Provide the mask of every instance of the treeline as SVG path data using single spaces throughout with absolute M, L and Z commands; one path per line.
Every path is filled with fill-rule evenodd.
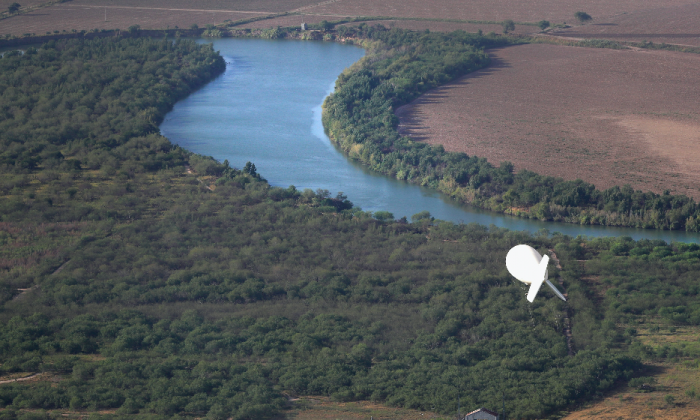
M 615 187 L 602 191 L 581 180 L 568 181 L 523 170 L 514 175 L 512 163 L 504 162 L 496 168 L 484 159 L 460 153 L 445 152 L 443 146 L 430 146 L 399 135 L 397 131 L 398 119 L 394 114 L 395 108 L 409 102 L 428 90 L 469 72 L 485 67 L 490 62 L 483 48 L 509 43 L 507 39 L 491 36 L 481 36 L 458 31 L 448 34 L 410 32 L 395 28 L 388 30 L 380 26 L 371 27 L 365 26 L 355 29 L 344 29 L 346 36 L 365 39 L 368 47 L 367 56 L 340 76 L 335 91 L 324 103 L 324 125 L 330 136 L 351 158 L 359 160 L 373 169 L 400 179 L 437 189 L 463 202 L 495 211 L 533 218 L 581 224 L 593 224 L 675 230 L 700 231 L 700 208 L 694 200 L 685 196 L 636 191 L 629 187 Z
M 222 72 L 226 66 L 223 59 L 208 46 L 200 46 L 190 40 L 154 39 L 114 39 L 50 41 L 38 49 L 30 48 L 23 54 L 8 51 L 0 61 L 0 142 L 0 194 L 6 195 L 0 202 L 0 214 L 3 221 L 18 220 L 56 221 L 61 220 L 90 220 L 115 217 L 113 200 L 122 198 L 118 190 L 129 190 L 134 174 L 170 168 L 184 168 L 188 153 L 173 146 L 158 134 L 158 124 L 175 102 Z M 119 180 L 99 186 L 90 179 Z M 112 197 L 106 202 L 99 199 L 106 195 Z
M 7 53 L 0 62 L 3 77 L 0 81 L 0 94 L 3 98 L 0 114 L 0 126 L 3 152 L 0 158 L 4 171 L 22 174 L 39 166 L 48 170 L 59 166 L 80 168 L 82 164 L 91 169 L 100 169 L 105 158 L 98 153 L 103 149 L 111 149 L 124 144 L 132 138 L 155 133 L 162 117 L 176 101 L 224 70 L 225 62 L 208 47 L 199 47 L 192 41 L 163 39 L 159 41 L 143 39 L 113 40 L 73 40 L 45 43 L 40 49 L 30 48 L 23 55 L 16 51 Z M 77 150 L 65 156 L 61 150 L 67 147 Z M 92 154 L 80 155 L 80 151 L 90 151 Z M 163 165 L 148 162 L 144 165 Z

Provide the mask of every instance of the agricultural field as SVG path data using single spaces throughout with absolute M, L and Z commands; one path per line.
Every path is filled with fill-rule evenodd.
M 269 13 L 276 13 L 294 10 L 306 6 L 318 4 L 316 0 L 202 0 L 195 2 L 187 0 L 78 0 L 73 0 L 66 4 L 83 6 L 118 7 L 136 7 L 149 8 L 182 9 L 222 10 L 237 11 L 249 11 Z
M 696 70 L 700 64 L 700 56 L 666 51 L 596 49 L 538 44 L 529 44 L 490 51 L 492 65 L 432 91 L 398 110 L 401 132 L 428 143 L 444 145 L 446 149 L 488 158 L 494 165 L 506 160 L 514 163 L 516 170 L 527 169 L 539 173 L 571 179 L 580 178 L 604 189 L 617 185 L 631 184 L 635 189 L 658 192 L 666 190 L 700 199 L 700 153 L 696 146 L 700 138 L 700 106 L 697 101 L 700 77 Z
M 670 5 L 664 2 L 664 7 L 633 11 L 626 13 L 597 18 L 590 24 L 557 30 L 552 34 L 582 38 L 598 38 L 625 41 L 664 43 L 700 46 L 700 31 L 698 27 L 698 16 L 700 16 L 700 4 Z
M 519 2 L 504 0 L 477 0 L 466 2 L 451 0 L 438 0 L 429 2 L 418 0 L 375 2 L 364 0 L 341 0 L 329 2 L 307 9 L 303 12 L 339 16 L 386 16 L 419 18 L 499 21 L 511 19 L 517 22 L 535 22 L 545 19 L 555 23 L 567 22 L 571 23 L 574 19 L 573 14 L 577 11 L 585 11 L 595 18 L 658 8 L 659 1 L 652 0 L 625 0 L 613 2 L 602 0 L 589 0 L 580 2 L 549 0 L 534 0 Z M 671 0 L 664 2 L 665 7 L 671 8 L 696 3 L 690 0 Z
M 188 28 L 195 23 L 202 27 L 207 24 L 220 24 L 228 20 L 233 21 L 294 10 L 312 3 L 308 0 L 268 1 L 228 1 L 206 0 L 195 3 L 184 1 L 116 1 L 94 0 L 78 0 L 54 5 L 0 21 L 0 35 L 9 34 L 18 36 L 27 33 L 43 34 L 47 32 L 60 31 L 104 29 L 126 29 L 130 26 L 137 25 L 144 29 Z
M 19 2 L 23 8 L 26 7 L 32 7 L 36 6 L 41 5 L 48 2 L 48 0 L 28 0 Z M 8 7 L 12 4 L 18 2 L 14 0 L 0 0 L 0 12 L 4 12 L 8 10 Z
M 246 18 L 286 12 L 302 15 L 297 17 L 286 16 L 244 25 L 249 28 L 264 28 L 296 25 L 300 22 L 315 23 L 325 20 L 330 21 L 345 17 L 371 16 L 394 17 L 402 20 L 390 20 L 382 24 L 416 30 L 449 31 L 460 29 L 467 31 L 501 31 L 499 21 L 512 18 L 516 23 L 515 34 L 534 34 L 540 30 L 531 24 L 545 19 L 553 23 L 573 23 L 575 11 L 587 11 L 594 19 L 591 24 L 560 29 L 554 34 L 570 37 L 590 37 L 668 42 L 696 45 L 699 41 L 693 16 L 697 16 L 697 4 L 689 0 L 674 0 L 665 2 L 662 8 L 653 0 L 609 2 L 597 0 L 583 2 L 544 0 L 536 0 L 514 4 L 505 0 L 479 0 L 465 4 L 452 0 L 440 0 L 428 3 L 417 0 L 405 1 L 373 2 L 366 0 L 329 0 L 320 2 L 311 0 L 258 1 L 248 0 L 204 0 L 194 4 L 184 0 L 76 0 L 46 7 L 0 22 L 0 34 L 21 35 L 25 33 L 43 34 L 49 31 L 127 28 L 137 24 L 146 29 L 184 28 L 193 25 L 220 24 L 227 20 L 235 21 Z M 34 6 L 49 3 L 42 0 L 19 2 L 24 6 Z M 13 1 L 1 0 L 0 10 L 6 9 Z M 477 25 L 465 21 L 479 21 L 485 23 Z M 445 22 L 445 20 L 460 20 L 465 22 Z M 519 25 L 520 21 L 531 25 Z M 105 22 L 105 8 L 108 16 Z
M 238 12 L 194 10 L 178 10 L 139 8 L 80 6 L 68 3 L 41 9 L 8 19 L 0 21 L 0 34 L 7 34 L 20 35 L 27 33 L 32 33 L 39 35 L 55 31 L 64 32 L 70 32 L 74 30 L 113 29 L 127 30 L 131 25 L 139 25 L 142 29 L 171 28 L 188 28 L 194 24 L 202 26 L 208 24 L 221 23 L 225 20 L 237 20 L 257 16 L 261 14 L 248 12 L 244 13 Z

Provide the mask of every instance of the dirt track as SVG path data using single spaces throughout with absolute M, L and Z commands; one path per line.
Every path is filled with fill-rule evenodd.
M 428 93 L 412 103 L 397 110 L 401 132 L 431 144 L 443 144 L 446 149 L 488 158 L 494 165 L 506 160 L 513 162 L 517 169 L 528 169 L 539 173 L 572 179 L 581 178 L 601 188 L 629 184 L 638 189 L 660 192 L 666 189 L 700 199 L 700 103 L 696 100 L 700 93 L 700 56 L 662 51 L 639 51 L 565 47 L 550 45 L 525 45 L 491 51 L 493 65 Z
M 34 379 L 44 374 L 42 373 L 34 373 L 29 376 L 11 379 L 5 380 L 0 380 L 0 384 L 15 383 L 13 382 L 28 381 Z

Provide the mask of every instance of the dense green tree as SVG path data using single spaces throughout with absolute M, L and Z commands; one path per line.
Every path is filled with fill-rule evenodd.
M 579 23 L 583 24 L 593 19 L 588 13 L 579 11 L 574 14 L 574 16 Z
M 508 19 L 503 21 L 502 24 L 503 33 L 506 34 L 511 31 L 515 30 L 515 24 L 513 20 Z

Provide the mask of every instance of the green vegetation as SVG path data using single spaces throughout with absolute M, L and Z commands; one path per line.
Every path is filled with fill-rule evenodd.
M 503 33 L 506 34 L 511 31 L 515 30 L 515 22 L 512 20 L 504 20 L 502 23 L 502 25 Z
M 650 41 L 644 41 L 642 42 L 628 42 L 624 44 L 626 45 L 648 49 L 662 50 L 675 51 L 679 52 L 700 54 L 700 47 L 687 46 L 683 45 L 660 43 L 654 43 Z
M 700 325 L 700 301 L 696 300 L 700 292 L 700 288 L 695 277 L 700 270 L 700 247 L 696 244 L 677 244 L 669 245 L 659 240 L 644 240 L 634 241 L 628 237 L 620 237 L 590 240 L 584 247 L 567 248 L 579 259 L 596 258 L 595 262 L 586 262 L 581 274 L 586 277 L 599 279 L 600 286 L 605 292 L 605 299 L 609 306 L 605 310 L 609 311 L 609 316 L 615 315 L 619 322 L 632 323 L 634 319 L 648 317 L 658 317 L 671 324 L 684 325 Z M 629 336 L 636 336 L 636 330 L 630 329 L 625 333 Z M 658 332 L 658 326 L 651 331 Z M 658 355 L 666 357 L 666 352 Z M 696 350 L 700 356 L 700 347 Z
M 397 131 L 398 119 L 393 113 L 396 108 L 411 101 L 429 89 L 436 87 L 469 72 L 485 67 L 490 62 L 483 48 L 509 44 L 515 41 L 495 36 L 480 36 L 459 31 L 450 34 L 418 33 L 375 26 L 361 25 L 357 28 L 346 28 L 343 35 L 367 39 L 368 55 L 341 75 L 336 85 L 336 91 L 324 103 L 324 125 L 332 139 L 352 158 L 360 161 L 373 169 L 399 179 L 435 188 L 463 202 L 495 211 L 511 213 L 519 216 L 572 223 L 700 231 L 700 208 L 695 201 L 685 196 L 636 191 L 629 186 L 615 187 L 602 191 L 581 180 L 568 181 L 558 178 L 543 176 L 524 170 L 514 175 L 512 163 L 504 162 L 497 168 L 484 159 L 460 153 L 445 152 L 441 146 L 430 146 L 399 135 Z M 614 47 L 618 44 L 607 41 L 590 41 L 587 46 Z
M 205 37 L 215 38 L 217 37 L 221 37 L 222 35 L 222 31 L 212 24 L 207 24 L 205 30 L 202 35 Z
M 250 161 L 242 170 L 185 151 L 158 135 L 157 125 L 175 102 L 222 72 L 225 63 L 210 47 L 180 40 L 137 39 L 65 40 L 0 58 L 1 217 L 0 224 L 0 376 L 43 373 L 33 381 L 0 384 L 0 419 L 39 417 L 47 410 L 117 410 L 98 417 L 248 419 L 276 418 L 286 407 L 286 396 L 322 394 L 338 401 L 368 399 L 396 406 L 454 413 L 459 395 L 463 406 L 498 406 L 505 391 L 510 417 L 541 418 L 610 389 L 618 380 L 630 381 L 646 358 L 697 357 L 696 347 L 673 344 L 662 351 L 640 344 L 633 331 L 618 326 L 651 315 L 667 325 L 697 325 L 698 288 L 693 283 L 700 247 L 623 238 L 584 240 L 441 222 L 422 211 L 409 223 L 386 212 L 366 213 L 354 208 L 345 195 L 269 187 Z M 393 62 L 398 73 L 363 71 L 342 75 L 338 97 L 348 93 L 343 87 L 355 82 L 360 96 L 351 104 L 363 111 L 363 97 L 384 86 L 410 101 L 413 72 L 423 68 L 421 87 L 426 89 L 488 61 L 476 45 L 497 45 L 504 41 L 461 34 L 451 36 L 384 31 L 363 27 L 372 38 L 403 45 L 414 35 L 408 56 L 374 42 L 369 47 Z M 569 294 L 567 304 L 543 292 L 533 305 L 524 300 L 525 288 L 509 276 L 502 261 L 509 247 L 522 242 L 557 253 L 563 270 L 550 269 L 550 278 Z M 507 167 L 492 170 L 507 176 Z
M 550 22 L 546 20 L 542 20 L 538 22 L 537 25 L 541 30 L 544 30 L 550 27 Z
M 630 380 L 628 384 L 629 388 L 634 388 L 638 390 L 638 392 L 650 392 L 654 390 L 657 383 L 656 378 L 652 377 L 638 377 Z
M 584 12 L 579 11 L 574 14 L 574 17 L 580 22 L 578 23 L 584 24 L 587 22 L 591 21 L 593 18 L 588 14 Z

